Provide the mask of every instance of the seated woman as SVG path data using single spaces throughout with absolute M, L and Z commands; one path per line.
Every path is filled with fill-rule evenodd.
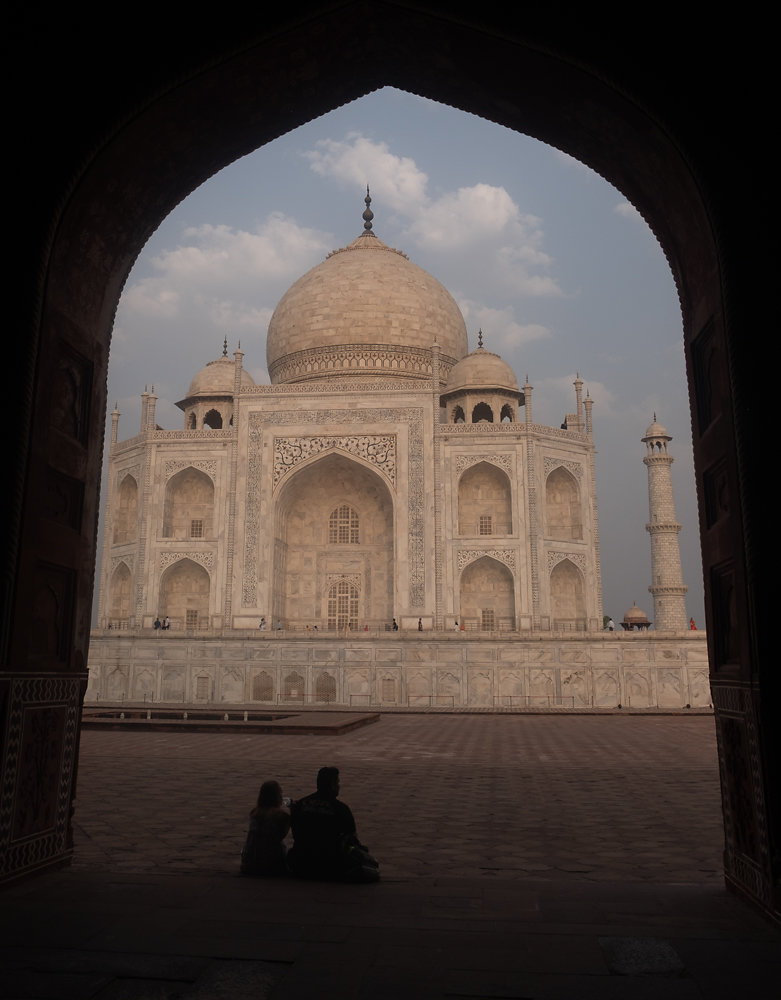
M 241 855 L 241 874 L 251 876 L 275 876 L 287 874 L 285 859 L 286 848 L 283 842 L 290 828 L 290 814 L 284 807 L 281 787 L 277 781 L 267 781 L 261 785 L 256 806 L 250 814 L 250 824 L 244 848 Z

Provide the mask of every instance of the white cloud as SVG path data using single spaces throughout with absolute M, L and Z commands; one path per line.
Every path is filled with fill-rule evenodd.
M 479 182 L 432 198 L 427 193 L 428 177 L 411 158 L 393 154 L 385 142 L 375 142 L 354 131 L 341 141 L 326 138 L 304 154 L 315 173 L 352 185 L 369 184 L 378 201 L 409 221 L 404 236 L 419 247 L 455 255 L 485 244 L 484 261 L 492 261 L 488 266 L 519 293 L 538 296 L 561 294 L 555 279 L 539 272 L 550 268 L 553 259 L 541 249 L 544 237 L 541 219 L 522 212 L 504 187 Z
M 263 282 L 295 279 L 332 247 L 332 238 L 319 231 L 301 226 L 280 213 L 273 213 L 255 232 L 237 230 L 225 225 L 203 225 L 185 230 L 183 235 L 188 242 L 154 257 L 149 262 L 156 274 L 140 279 L 129 286 L 123 295 L 123 306 L 130 312 L 149 319 L 173 319 L 179 317 L 195 304 L 201 311 L 217 317 L 225 312 L 226 290 L 231 294 L 231 308 L 240 314 L 239 326 L 256 321 L 259 307 L 239 304 L 256 301 Z
M 414 214 L 417 208 L 426 203 L 427 175 L 417 167 L 413 159 L 392 154 L 385 142 L 374 142 L 358 133 L 349 133 L 344 141 L 327 139 L 316 142 L 316 148 L 303 154 L 313 170 L 321 176 L 334 178 L 352 185 L 369 185 L 372 193 L 391 209 L 406 216 Z
M 521 324 L 516 321 L 511 306 L 500 309 L 487 306 L 467 300 L 460 300 L 459 304 L 469 331 L 481 329 L 484 335 L 484 347 L 502 355 L 503 351 L 529 342 L 549 337 L 552 331 L 540 324 Z
M 646 225 L 641 215 L 634 205 L 633 205 L 626 200 L 615 205 L 613 211 L 624 218 L 635 219 Z
M 499 238 L 511 224 L 519 222 L 520 214 L 517 206 L 504 188 L 479 183 L 471 187 L 460 188 L 455 192 L 448 193 L 427 206 L 422 213 L 418 213 L 408 232 L 419 245 L 444 250 L 450 250 L 480 241 L 488 237 Z
M 257 307 L 227 299 L 210 301 L 207 305 L 209 320 L 219 329 L 231 330 L 240 337 L 242 329 L 253 332 L 266 329 L 273 311 L 272 307 Z

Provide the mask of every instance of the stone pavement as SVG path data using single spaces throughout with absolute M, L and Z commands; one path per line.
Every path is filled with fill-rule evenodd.
M 707 716 L 591 716 L 395 714 L 345 736 L 185 733 L 83 732 L 72 866 L 0 892 L 0 996 L 123 999 L 184 997 L 357 998 L 534 998 L 538 1000 L 777 997 L 781 980 L 781 939 L 777 931 L 723 888 L 720 870 L 721 826 L 713 720 Z M 260 780 L 276 777 L 293 798 L 313 790 L 316 769 L 326 762 L 341 767 L 343 797 L 355 811 L 361 837 L 381 860 L 383 881 L 370 887 L 238 879 L 236 869 L 249 811 Z

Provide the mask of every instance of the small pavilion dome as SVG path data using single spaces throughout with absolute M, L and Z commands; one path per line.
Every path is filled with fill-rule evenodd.
M 498 355 L 480 346 L 456 364 L 449 373 L 445 390 L 447 394 L 467 390 L 502 389 L 517 393 L 518 385 L 516 377 L 510 366 Z
M 635 604 L 631 608 L 626 611 L 622 622 L 631 629 L 633 627 L 646 628 L 651 624 L 646 613 Z
M 671 440 L 671 437 L 666 430 L 656 419 L 656 414 L 654 414 L 654 419 L 647 429 L 642 440 L 644 441 L 650 438 L 661 438 Z
M 187 397 L 200 396 L 232 395 L 234 390 L 235 372 L 235 361 L 229 357 L 224 355 L 208 363 L 195 375 L 188 390 Z M 241 375 L 241 387 L 250 387 L 256 385 L 249 372 L 242 368 Z

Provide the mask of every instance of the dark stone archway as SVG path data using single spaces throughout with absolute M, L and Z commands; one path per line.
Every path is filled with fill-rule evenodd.
M 677 12 L 667 30 L 662 9 L 638 31 L 611 11 L 589 11 L 587 25 L 576 20 L 583 9 L 500 10 L 498 4 L 450 4 L 444 14 L 426 3 L 300 2 L 292 13 L 214 14 L 202 22 L 161 22 L 160 9 L 138 10 L 116 35 L 102 37 L 88 13 L 34 11 L 16 33 L 16 95 L 34 80 L 35 101 L 18 97 L 7 126 L 21 176 L 13 200 L 22 210 L 12 246 L 20 271 L 9 287 L 22 312 L 5 357 L 16 435 L 6 443 L 8 515 L 3 568 L 0 824 L 1 878 L 9 878 L 67 859 L 80 704 L 88 643 L 109 338 L 117 298 L 136 255 L 166 213 L 196 186 L 230 161 L 306 121 L 383 85 L 396 86 L 461 108 L 558 146 L 590 165 L 622 191 L 644 215 L 665 250 L 681 296 L 692 411 L 712 674 L 724 798 L 726 879 L 770 912 L 779 913 L 779 780 L 769 738 L 779 679 L 771 655 L 772 617 L 767 611 L 772 507 L 759 492 L 766 456 L 752 331 L 763 331 L 761 214 L 746 210 L 747 192 L 760 185 L 756 166 L 738 140 L 763 99 L 759 42 L 733 17 L 718 38 L 709 23 L 683 27 Z M 737 80 L 713 62 L 718 52 L 726 64 L 741 58 L 749 48 L 753 70 Z M 741 128 L 724 120 L 739 108 Z

